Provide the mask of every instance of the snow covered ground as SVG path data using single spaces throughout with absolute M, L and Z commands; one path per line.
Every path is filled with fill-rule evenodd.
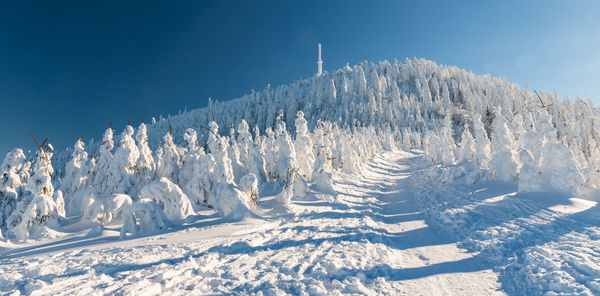
M 151 236 L 119 240 L 119 225 L 93 230 L 79 230 L 73 225 L 69 236 L 54 240 L 15 245 L 4 243 L 0 252 L 0 292 L 9 294 L 54 295 L 130 295 L 210 294 L 315 295 L 360 294 L 421 295 L 567 294 L 600 295 L 600 212 L 594 202 L 555 193 L 517 194 L 517 183 L 495 182 L 465 186 L 441 183 L 435 177 L 437 168 L 431 167 L 419 153 L 385 152 L 365 166 L 359 175 L 334 174 L 336 195 L 315 191 L 305 200 L 293 199 L 288 212 L 275 208 L 272 195 L 259 200 L 265 216 L 235 221 L 222 218 L 208 208 L 188 218 L 188 222 Z

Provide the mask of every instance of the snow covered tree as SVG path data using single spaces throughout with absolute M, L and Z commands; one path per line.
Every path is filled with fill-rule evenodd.
M 23 150 L 16 148 L 7 153 L 0 169 L 1 176 L 0 177 L 0 237 L 2 233 L 6 236 L 9 236 L 8 220 L 15 208 L 19 199 L 24 195 L 24 187 L 29 177 L 30 162 L 26 160 Z
M 33 167 L 33 174 L 27 181 L 25 188 L 28 194 L 18 200 L 17 205 L 8 219 L 7 223 L 9 230 L 9 234 L 16 239 L 23 240 L 32 236 L 41 235 L 47 226 L 59 227 L 58 217 L 65 214 L 60 212 L 60 207 L 58 207 L 55 198 L 59 199 L 57 203 L 65 205 L 61 195 L 54 195 L 54 188 L 51 181 L 53 171 L 51 160 L 53 147 L 48 143 L 39 147 Z
M 240 154 L 239 158 L 242 165 L 245 169 L 246 173 L 253 174 L 258 178 L 258 182 L 261 183 L 261 180 L 267 181 L 267 173 L 265 167 L 265 161 L 260 151 L 260 145 L 258 141 L 256 145 L 249 131 L 248 124 L 243 118 L 238 126 L 238 150 Z M 260 139 L 260 134 L 257 129 L 257 135 Z
M 156 173 L 158 178 L 165 177 L 171 180 L 178 180 L 179 171 L 181 166 L 181 157 L 179 153 L 179 150 L 173 142 L 173 138 L 170 131 L 163 138 L 164 143 L 163 144 L 161 157 L 156 157 L 159 158 L 157 165 Z
M 480 114 L 476 113 L 473 119 L 473 133 L 475 140 L 475 159 L 477 163 L 480 167 L 487 167 L 491 154 L 490 140 L 482 122 Z
M 276 179 L 281 182 L 288 182 L 291 174 L 296 174 L 298 167 L 296 161 L 296 152 L 293 144 L 291 138 L 287 132 L 285 123 L 279 116 L 278 118 L 275 130 L 276 134 L 277 154 L 275 167 L 274 171 Z
M 188 128 L 184 135 L 184 140 L 188 142 L 187 152 L 182 156 L 182 165 L 179 177 L 179 183 L 182 189 L 192 202 L 198 205 L 205 202 L 205 196 L 204 187 L 200 179 L 202 175 L 206 174 L 206 170 L 210 168 L 201 168 L 201 158 L 205 155 L 203 148 L 198 145 L 197 134 L 194 129 Z
M 88 181 L 88 171 L 89 171 L 87 163 L 88 161 L 88 155 L 85 150 L 83 141 L 81 139 L 78 139 L 73 148 L 72 156 L 66 167 L 65 175 L 61 183 L 61 191 L 68 196 L 78 191 L 86 186 Z
M 465 124 L 463 131 L 461 135 L 461 141 L 459 145 L 458 162 L 474 160 L 476 152 L 475 147 L 475 142 L 469 130 L 468 125 Z
M 137 188 L 137 192 L 140 192 L 141 188 L 146 184 L 150 182 L 155 173 L 156 165 L 150 149 L 148 144 L 147 129 L 146 125 L 143 123 L 141 123 L 138 128 L 135 136 L 137 143 L 137 147 L 139 152 L 139 156 L 137 160 L 136 168 Z
M 110 196 L 97 198 L 89 197 L 90 199 L 86 208 L 82 216 L 82 221 L 92 222 L 107 225 L 111 223 L 116 218 L 122 217 L 127 208 L 132 205 L 132 200 L 130 196 L 125 194 L 115 194 Z
M 234 184 L 234 176 L 233 171 L 229 157 L 227 151 L 227 143 L 222 137 L 218 135 L 218 125 L 214 122 L 209 123 L 210 132 L 208 142 L 208 146 L 212 155 L 215 160 L 215 166 L 214 170 L 215 180 L 217 184 L 225 183 Z
M 455 159 L 455 155 L 456 145 L 453 139 L 453 135 L 452 122 L 449 114 L 444 117 L 443 125 L 440 132 L 440 140 L 441 160 L 443 164 L 450 165 L 454 163 Z
M 246 169 L 240 161 L 240 153 L 237 142 L 235 138 L 235 130 L 233 124 L 231 124 L 229 134 L 229 144 L 227 147 L 227 151 L 229 158 L 231 162 L 233 172 L 236 179 L 237 180 L 247 173 Z
M 513 139 L 510 131 L 508 128 L 507 120 L 504 118 L 499 110 L 495 115 L 493 123 L 493 129 L 491 145 L 493 154 L 490 164 L 491 168 L 496 179 L 504 181 L 513 181 L 517 180 L 518 170 L 519 166 L 516 154 L 512 149 L 513 145 Z
M 310 180 L 312 176 L 313 167 L 314 163 L 313 143 L 310 137 L 307 125 L 307 122 L 302 111 L 297 111 L 297 117 L 295 121 L 296 133 L 296 139 L 294 143 L 294 146 L 297 157 L 298 170 L 298 174 L 305 180 Z
M 114 147 L 113 136 L 113 130 L 109 127 L 104 134 L 102 143 L 99 150 L 100 154 L 95 166 L 94 165 L 93 182 L 93 186 L 95 191 L 99 193 L 104 193 L 108 192 L 109 181 L 112 172 L 111 168 L 113 161 L 113 156 L 112 151 Z
M 540 191 L 542 182 L 541 175 L 538 168 L 537 162 L 529 151 L 523 148 L 520 152 L 520 161 L 522 164 L 519 175 L 518 184 L 518 192 L 533 192 Z
M 275 169 L 276 171 L 277 148 L 275 137 L 275 134 L 270 126 L 265 131 L 266 137 L 261 143 L 261 150 L 264 156 L 265 164 L 265 168 L 270 178 L 276 178 L 276 174 Z
M 113 161 L 110 167 L 111 172 L 108 187 L 109 185 L 108 193 L 114 194 L 115 193 L 128 194 L 132 196 L 137 196 L 136 188 L 135 184 L 136 180 L 135 174 L 137 170 L 136 166 L 140 153 L 133 139 L 134 129 L 128 125 L 121 135 L 119 146 L 116 150 L 113 156 Z
M 168 220 L 173 223 L 180 223 L 193 213 L 192 206 L 188 197 L 179 187 L 168 179 L 163 177 L 148 184 L 142 188 L 141 193 L 142 198 L 154 200 L 163 210 Z
M 570 193 L 577 193 L 584 181 L 583 177 L 576 164 L 573 153 L 563 144 L 558 142 L 556 130 L 552 124 L 550 115 L 543 110 L 540 115 L 537 127 L 538 132 L 543 139 L 542 150 L 541 150 L 539 163 L 542 176 L 546 183 L 546 187 Z
M 124 221 L 120 233 L 121 240 L 125 238 L 130 234 L 135 237 L 141 235 L 154 233 L 167 228 L 170 224 L 161 207 L 152 200 L 143 198 L 129 206 L 124 214 Z
M 82 192 L 89 189 L 88 188 L 91 184 L 91 167 L 89 163 L 87 152 L 85 150 L 83 140 L 78 139 L 73 148 L 73 152 L 71 158 L 67 164 L 65 175 L 61 183 L 61 187 L 60 188 L 66 197 L 65 204 L 66 213 L 70 215 L 75 215 L 79 214 Z

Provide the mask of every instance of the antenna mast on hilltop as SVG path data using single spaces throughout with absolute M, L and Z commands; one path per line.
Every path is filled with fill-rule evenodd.
M 322 74 L 322 64 L 323 62 L 321 58 L 321 43 L 318 43 L 318 60 L 317 62 L 318 66 L 318 70 L 316 76 L 321 76 Z

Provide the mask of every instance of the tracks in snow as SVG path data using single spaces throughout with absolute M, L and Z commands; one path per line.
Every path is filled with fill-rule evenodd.
M 13 278 L 0 277 L 0 287 L 11 287 L 25 293 L 56 294 L 85 294 L 89 291 L 105 294 L 209 294 L 220 293 L 277 295 L 288 294 L 334 295 L 340 293 L 407 295 L 483 295 L 498 294 L 499 284 L 495 273 L 483 265 L 478 253 L 469 253 L 459 247 L 453 239 L 435 231 L 426 224 L 424 215 L 408 189 L 412 171 L 410 159 L 416 156 L 406 153 L 390 152 L 374 160 L 365 167 L 362 176 L 337 175 L 335 184 L 338 197 L 293 201 L 294 216 L 271 220 L 251 220 L 235 223 L 223 223 L 196 229 L 191 228 L 176 232 L 92 249 L 70 250 L 60 254 L 50 254 L 2 260 L 2 274 L 13 273 Z

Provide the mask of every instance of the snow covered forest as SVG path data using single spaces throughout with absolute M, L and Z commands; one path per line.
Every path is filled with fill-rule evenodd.
M 175 225 L 183 225 L 200 209 L 212 208 L 221 216 L 236 220 L 264 215 L 262 196 L 271 195 L 281 213 L 293 212 L 292 201 L 305 199 L 313 192 L 334 192 L 334 174 L 359 174 L 370 161 L 386 152 L 399 150 L 423 154 L 428 167 L 426 177 L 439 184 L 468 185 L 491 181 L 515 182 L 518 192 L 557 192 L 587 199 L 597 199 L 600 182 L 600 112 L 589 99 L 559 99 L 556 94 L 524 89 L 503 79 L 478 75 L 450 66 L 444 66 L 424 59 L 407 59 L 404 63 L 386 61 L 375 64 L 367 62 L 273 88 L 267 88 L 230 101 L 210 102 L 209 106 L 120 130 L 107 129 L 101 140 L 85 143 L 79 138 L 68 151 L 55 151 L 46 140 L 30 158 L 18 147 L 7 154 L 1 166 L 0 203 L 0 240 L 17 244 L 62 236 L 63 227 L 76 224 L 93 229 L 119 224 L 121 239 L 156 233 Z
M 169 222 L 181 221 L 199 206 L 212 206 L 224 215 L 243 216 L 258 204 L 259 187 L 268 182 L 277 182 L 281 188 L 280 199 L 285 206 L 291 198 L 306 196 L 309 181 L 328 187 L 332 170 L 357 171 L 362 163 L 383 151 L 398 147 L 405 150 L 422 149 L 432 162 L 446 165 L 441 177 L 444 182 L 463 181 L 469 183 L 491 179 L 519 181 L 519 191 L 559 190 L 585 196 L 592 196 L 600 183 L 600 115 L 589 99 L 559 100 L 556 95 L 530 91 L 501 79 L 478 75 L 422 59 L 407 60 L 403 63 L 396 62 L 365 63 L 287 85 L 252 93 L 239 99 L 218 103 L 138 127 L 127 126 L 117 138 L 111 128 L 107 129 L 100 143 L 91 143 L 92 153 L 87 152 L 81 139 L 55 162 L 51 144 L 43 142 L 33 159 L 28 159 L 19 147 L 7 154 L 2 164 L 2 187 L 0 193 L 0 219 L 3 238 L 24 240 L 46 228 L 60 228 L 60 220 L 69 217 L 105 224 L 118 217 L 125 219 L 122 235 L 166 226 Z

